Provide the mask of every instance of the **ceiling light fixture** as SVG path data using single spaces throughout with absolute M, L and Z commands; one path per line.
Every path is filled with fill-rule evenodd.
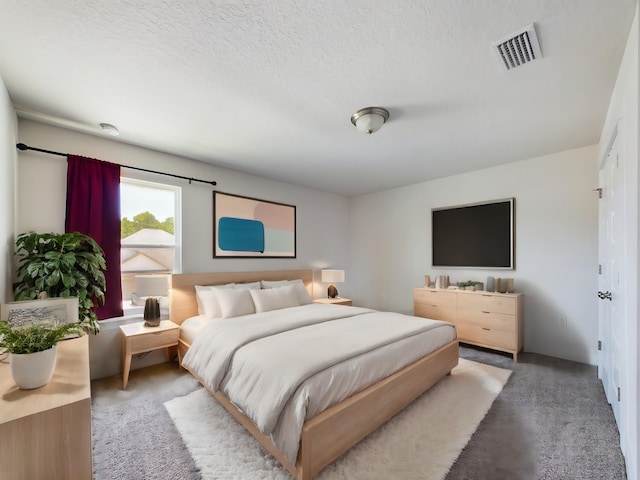
M 355 125 L 358 130 L 364 133 L 371 134 L 379 130 L 389 117 L 389 111 L 380 107 L 367 107 L 359 110 L 351 116 L 351 122 Z
M 111 124 L 105 123 L 101 123 L 99 124 L 103 132 L 109 135 L 114 136 L 118 136 L 119 132 L 118 128 Z

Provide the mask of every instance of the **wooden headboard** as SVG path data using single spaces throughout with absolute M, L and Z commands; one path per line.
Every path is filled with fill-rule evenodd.
M 196 298 L 195 285 L 221 285 L 229 283 L 246 283 L 264 280 L 272 281 L 301 279 L 313 299 L 313 270 L 281 270 L 279 271 L 228 272 L 197 273 L 191 274 L 172 274 L 171 283 L 170 320 L 177 324 L 181 324 L 188 318 L 198 315 Z

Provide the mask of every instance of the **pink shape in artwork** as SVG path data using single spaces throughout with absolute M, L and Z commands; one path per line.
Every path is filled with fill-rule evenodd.
M 265 228 L 289 231 L 294 232 L 295 218 L 292 218 L 292 211 L 291 207 L 268 203 L 260 203 L 256 205 L 255 210 L 254 218 L 263 222 Z

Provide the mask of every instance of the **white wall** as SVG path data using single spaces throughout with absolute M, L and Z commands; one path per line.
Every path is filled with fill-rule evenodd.
M 297 259 L 212 259 L 212 187 L 163 176 L 145 174 L 129 169 L 122 174 L 182 186 L 183 243 L 182 272 L 271 270 L 340 267 L 347 263 L 349 211 L 348 198 L 212 166 L 208 164 L 129 145 L 103 138 L 59 128 L 28 120 L 19 119 L 19 141 L 30 146 L 61 152 L 76 154 L 122 164 L 198 178 L 218 181 L 217 191 L 249 196 L 296 206 L 297 228 Z M 30 231 L 64 231 L 66 183 L 66 158 L 26 150 L 19 153 L 18 176 L 18 213 L 17 232 Z M 117 373 L 119 368 L 119 324 L 127 320 L 106 323 L 103 332 L 91 340 L 91 375 L 95 378 Z M 141 362 L 135 362 L 132 368 L 137 368 L 163 359 L 160 351 Z M 326 285 L 319 283 L 319 271 L 314 296 L 322 296 Z M 349 288 L 342 292 L 347 297 Z
M 640 159 L 639 132 L 640 113 L 639 102 L 640 75 L 639 66 L 640 47 L 639 2 L 637 2 L 635 14 L 600 139 L 599 159 L 604 159 L 614 133 L 618 132 L 623 171 L 625 175 L 625 240 L 618 243 L 625 245 L 624 257 L 626 270 L 621 283 L 624 299 L 624 318 L 620 319 L 624 333 L 623 356 L 618 363 L 621 368 L 620 382 L 621 394 L 619 427 L 621 440 L 621 447 L 626 459 L 627 477 L 631 480 L 637 479 L 640 460 L 640 418 L 638 414 L 638 402 L 640 398 L 640 355 L 637 348 L 640 343 L 638 320 L 640 313 L 640 305 L 638 301 L 638 288 L 640 284 L 640 246 L 638 232 L 640 221 L 638 187 L 640 183 L 640 175 L 638 165 Z
M 379 309 L 409 313 L 413 311 L 412 288 L 424 285 L 424 275 L 448 274 L 452 281 L 476 280 L 484 282 L 487 276 L 515 278 L 516 291 L 525 293 L 525 351 L 534 352 L 592 364 L 596 364 L 597 304 L 597 194 L 593 191 L 597 184 L 597 145 L 578 149 L 359 197 L 352 201 L 351 220 L 351 258 L 348 281 L 358 303 Z M 432 208 L 497 199 L 509 197 L 516 198 L 516 270 L 454 269 L 435 269 L 431 267 L 430 213 Z
M 192 183 L 164 176 L 149 175 L 129 169 L 122 173 L 128 177 L 147 179 L 182 186 L 183 228 L 184 248 L 182 262 L 184 272 L 261 270 L 337 266 L 347 261 L 348 198 L 212 166 L 208 164 L 129 145 L 103 138 L 54 127 L 32 121 L 19 119 L 19 141 L 28 145 L 55 151 L 77 154 L 117 163 L 216 181 L 218 191 L 249 196 L 297 206 L 297 259 L 212 259 L 212 187 L 204 184 Z M 64 231 L 66 164 L 65 158 L 29 151 L 19 153 L 19 174 L 18 231 Z
M 16 115 L 4 83 L 0 77 L 0 170 L 2 174 L 0 178 L 0 220 L 0 304 L 12 299 L 13 265 L 13 256 L 15 213 L 15 190 L 17 154 L 16 149 L 17 125 Z

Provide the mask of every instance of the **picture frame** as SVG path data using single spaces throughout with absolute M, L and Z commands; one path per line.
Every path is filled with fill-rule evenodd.
M 296 258 L 296 206 L 237 195 L 213 191 L 213 258 Z
M 75 323 L 79 322 L 78 297 L 69 297 L 67 298 L 50 298 L 34 300 L 19 301 L 9 302 L 1 305 L 1 319 L 16 327 L 21 327 L 39 323 L 51 322 L 66 323 Z

